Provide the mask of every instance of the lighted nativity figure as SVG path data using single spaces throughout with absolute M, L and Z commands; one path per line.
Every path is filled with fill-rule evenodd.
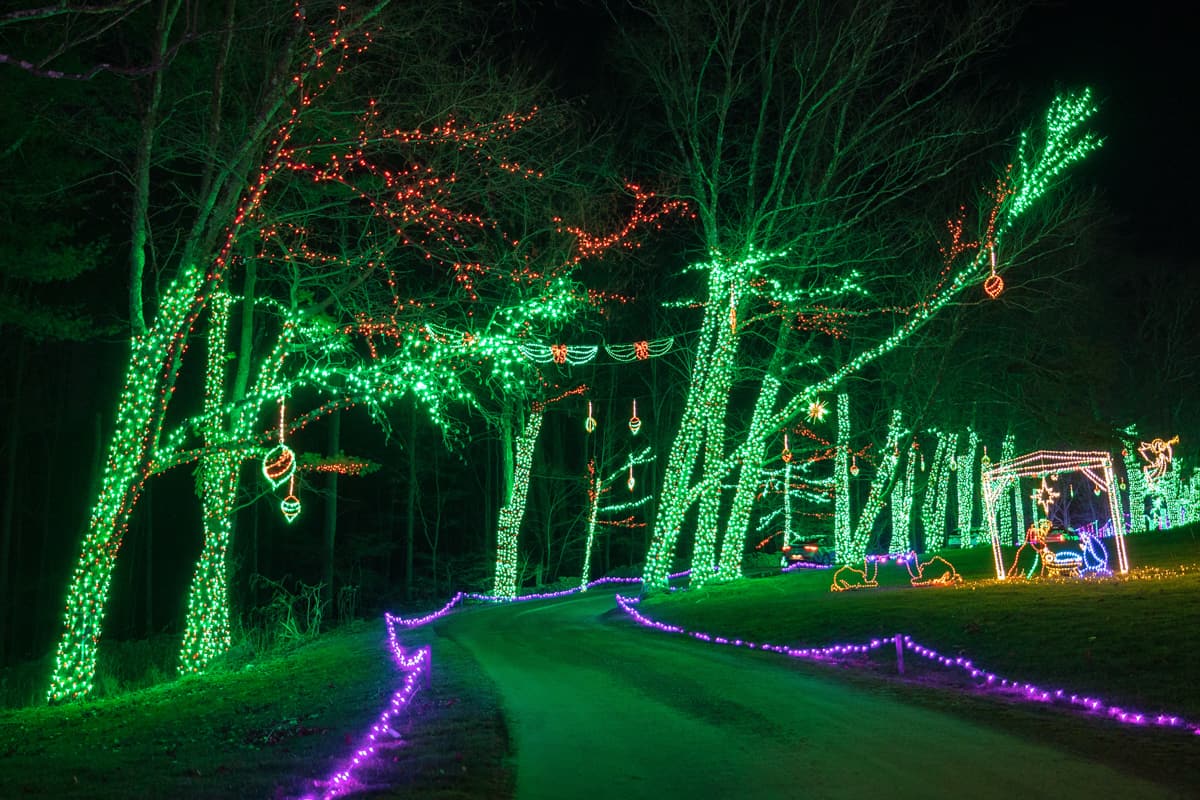
M 1157 481 L 1167 474 L 1173 459 L 1173 445 L 1179 443 L 1179 437 L 1175 436 L 1168 440 L 1157 438 L 1148 443 L 1142 442 L 1137 451 L 1147 463 L 1143 468 L 1147 484 L 1152 491 Z
M 1056 539 L 1051 533 L 1051 522 L 1045 519 L 1028 527 L 1024 541 L 1007 570 L 1003 558 L 997 521 L 1005 493 L 1025 478 L 1040 479 L 1040 485 L 1034 489 L 1031 499 L 1049 515 L 1061 494 L 1051 485 L 1059 474 L 1078 473 L 1089 481 L 1097 497 L 1106 498 L 1117 559 L 1116 570 L 1123 574 L 1129 571 L 1128 555 L 1126 551 L 1123 520 L 1111 454 L 1100 451 L 1043 451 L 1006 459 L 982 469 L 981 480 L 985 517 L 990 532 L 997 580 L 1002 580 L 1022 576 L 1029 578 L 1036 572 L 1042 575 L 1078 576 L 1108 574 L 1108 553 L 1097 535 L 1080 536 L 1080 550 L 1052 551 L 1047 543 Z M 1075 535 L 1068 532 L 1065 537 L 1074 539 Z M 1168 451 L 1171 443 L 1163 442 Z
M 1010 578 L 1021 577 L 1032 578 L 1036 570 L 1041 577 L 1086 577 L 1111 575 L 1108 565 L 1108 554 L 1100 536 L 1084 532 L 1079 534 L 1080 550 L 1051 550 L 1048 541 L 1051 531 L 1051 521 L 1044 519 L 1031 525 L 1026 532 L 1026 540 L 1018 550 L 1005 577 Z

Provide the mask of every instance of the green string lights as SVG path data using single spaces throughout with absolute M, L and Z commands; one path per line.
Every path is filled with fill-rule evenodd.
M 210 320 L 207 356 L 205 410 L 209 423 L 205 432 L 206 447 L 200 463 L 201 474 L 204 544 L 189 591 L 185 633 L 180 656 L 180 672 L 199 673 L 205 671 L 214 657 L 226 651 L 230 645 L 229 612 L 226 557 L 233 526 L 233 513 L 241 454 L 216 445 L 224 437 L 215 412 L 224 395 L 225 371 L 225 340 L 228 328 L 232 300 L 226 291 L 214 294 L 209 306 Z
M 900 460 L 899 441 L 905 435 L 901 409 L 894 409 L 891 416 L 881 459 L 876 473 L 871 482 L 867 498 L 859 515 L 853 534 L 850 539 L 850 548 L 844 555 L 839 551 L 838 558 L 839 563 L 852 564 L 862 561 L 871 542 L 874 525 L 888 499 Z
M 979 437 L 973 429 L 968 428 L 964 450 L 955 456 L 957 482 L 957 496 L 958 518 L 957 526 L 960 536 L 961 547 L 971 547 L 974 543 L 972 537 L 972 527 L 974 515 L 974 507 L 975 475 L 979 445 Z
M 511 600 L 517 596 L 519 534 L 527 500 L 531 467 L 534 452 L 544 415 L 544 406 L 539 403 L 534 406 L 523 430 L 517 439 L 512 483 L 509 498 L 500 511 L 497 532 L 497 551 L 492 594 L 497 598 Z
M 601 500 L 619 481 L 623 481 L 631 493 L 637 484 L 629 485 L 633 479 L 634 467 L 652 462 L 654 457 L 649 446 L 638 452 L 630 454 L 622 467 L 602 477 L 598 470 L 594 459 L 588 461 L 588 484 L 589 506 L 584 558 L 580 581 L 580 591 L 587 591 L 590 579 L 591 559 L 598 527 L 604 525 L 619 527 L 632 527 L 644 524 L 634 522 L 632 517 L 620 520 L 607 520 L 600 517 L 637 509 L 652 499 L 651 493 L 626 502 L 611 502 L 601 506 Z
M 937 432 L 937 443 L 928 474 L 921 512 L 924 540 L 924 550 L 929 551 L 941 549 L 945 543 L 948 491 L 951 464 L 957 444 L 957 434 L 946 432 Z
M 1021 544 L 1017 537 L 1023 537 L 1024 528 L 1016 525 L 1016 516 L 1020 507 L 1019 486 L 1019 481 L 1014 480 L 1012 485 L 1001 493 L 998 503 L 999 508 L 997 520 L 998 534 L 1002 543 L 1016 546 Z M 1015 457 L 1015 436 L 1009 432 L 1003 441 L 1001 452 L 1001 461 L 1008 461 Z
M 196 265 L 183 269 L 164 291 L 155 323 L 146 333 L 133 339 L 123 390 L 118 403 L 115 428 L 107 453 L 102 484 L 69 586 L 63 618 L 63 632 L 57 648 L 55 665 L 47 695 L 50 702 L 61 702 L 87 696 L 92 689 L 103 614 L 110 588 L 113 567 L 133 510 L 150 469 L 147 457 L 171 394 L 164 382 L 169 365 L 184 349 L 189 320 L 203 297 L 197 293 L 205 284 L 205 272 Z
M 852 541 L 852 530 L 850 516 L 850 423 L 849 398 L 847 394 L 843 393 L 837 396 L 836 405 L 837 430 L 836 451 L 834 462 L 835 485 L 837 489 L 834 506 L 834 545 L 839 561 L 844 564 L 857 559 L 847 557 L 857 550 Z
M 892 493 L 892 530 L 889 545 L 889 554 L 894 555 L 906 553 L 911 549 L 910 535 L 915 473 L 919 452 L 915 438 L 905 460 L 904 477 L 898 480 Z
M 742 578 L 742 563 L 746 546 L 746 539 L 755 498 L 755 492 L 761 484 L 761 473 L 757 459 L 740 465 L 740 472 L 723 538 L 716 579 L 724 581 Z M 763 441 L 769 433 L 763 429 L 781 389 L 781 382 L 769 373 L 764 376 L 752 415 L 748 439 L 752 441 Z M 785 463 L 785 469 L 788 474 L 784 481 L 784 487 L 790 487 L 791 461 Z M 790 509 L 785 512 L 785 523 L 790 529 L 791 518 Z M 786 504 L 790 505 L 791 493 L 790 488 L 784 492 Z M 788 534 L 784 540 L 790 543 L 791 538 Z

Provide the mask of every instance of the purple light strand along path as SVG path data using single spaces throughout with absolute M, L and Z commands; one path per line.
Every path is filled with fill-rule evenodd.
M 510 599 L 479 593 L 457 592 L 442 608 L 423 616 L 404 618 L 388 614 L 389 620 L 394 624 L 407 628 L 415 628 L 436 621 L 467 600 L 474 600 L 486 603 L 498 604 L 557 598 L 579 593 L 585 590 L 578 586 L 560 591 L 525 595 Z M 640 584 L 642 580 L 636 577 L 603 577 L 587 583 L 587 589 L 603 585 L 623 585 Z M 690 574 L 690 570 L 669 575 L 668 579 L 677 579 Z
M 972 678 L 983 681 L 977 687 L 1011 693 L 1026 701 L 1052 705 L 1064 703 L 1127 725 L 1143 726 L 1152 725 L 1189 731 L 1200 736 L 1200 723 L 1185 720 L 1177 715 L 1143 713 L 1108 703 L 1100 698 L 1083 696 L 1060 689 L 1046 689 L 1033 684 L 1007 679 L 977 666 L 969 659 L 962 657 L 950 658 L 915 642 L 908 636 L 899 634 L 905 649 L 947 668 L 960 670 Z M 795 648 L 767 643 L 759 643 L 717 636 L 657 621 L 641 613 L 637 608 L 640 599 L 617 594 L 615 599 L 619 607 L 640 625 L 667 633 L 684 635 L 713 644 L 740 647 L 778 653 L 789 657 L 813 660 L 832 660 L 842 656 L 870 653 L 896 641 L 896 635 L 871 640 L 864 644 L 838 644 L 816 648 Z
M 335 798 L 360 787 L 354 773 L 376 755 L 378 744 L 382 736 L 395 737 L 390 725 L 392 718 L 405 710 L 421 684 L 426 680 L 430 669 L 431 649 L 428 645 L 418 648 L 412 656 L 406 654 L 397 637 L 393 617 L 385 613 L 390 653 L 397 667 L 404 675 L 403 683 L 393 694 L 389 703 L 369 730 L 358 748 L 345 766 L 314 784 L 314 788 L 321 788 L 321 793 L 305 795 L 305 800 Z

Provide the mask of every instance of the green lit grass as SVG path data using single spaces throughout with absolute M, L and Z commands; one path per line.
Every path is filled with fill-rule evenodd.
M 398 675 L 386 651 L 382 622 L 328 634 L 288 653 L 229 672 L 183 680 L 98 701 L 59 707 L 38 707 L 0 713 L 0 783 L 5 797 L 36 796 L 91 798 L 164 797 L 210 798 L 296 796 L 348 756 L 398 686 Z M 389 749 L 382 769 L 367 774 L 370 783 L 389 786 L 383 797 L 504 797 L 511 794 L 511 777 L 504 768 L 508 742 L 490 685 L 453 641 L 435 641 L 433 680 L 414 699 L 411 710 L 396 725 L 404 744 Z M 413 644 L 425 641 L 414 634 Z
M 1146 711 L 1169 711 L 1200 719 L 1200 687 L 1196 684 L 1192 657 L 1200 643 L 1200 525 L 1127 538 L 1134 576 L 1153 570 L 1187 570 L 1159 580 L 1113 580 L 995 581 L 990 546 L 942 552 L 966 579 L 960 588 L 911 588 L 904 568 L 890 563 L 880 568 L 879 588 L 830 593 L 831 570 L 809 570 L 647 599 L 643 609 L 652 616 L 695 630 L 775 644 L 820 645 L 837 642 L 856 642 L 900 632 L 947 655 L 966 655 L 985 668 L 1005 676 L 1101 696 Z M 1005 549 L 1008 564 L 1014 549 Z

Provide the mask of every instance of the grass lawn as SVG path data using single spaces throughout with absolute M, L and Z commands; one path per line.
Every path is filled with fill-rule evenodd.
M 640 609 L 653 618 L 730 638 L 799 646 L 863 641 L 900 632 L 948 656 L 967 656 L 979 666 L 1009 678 L 1095 696 L 1138 711 L 1174 713 L 1194 722 L 1200 719 L 1200 682 L 1193 658 L 1200 641 L 1200 524 L 1165 532 L 1127 537 L 1131 576 L 1097 580 L 995 581 L 990 545 L 942 552 L 966 580 L 959 588 L 912 588 L 904 567 L 891 564 L 880 567 L 878 588 L 830 593 L 832 570 L 806 570 L 645 598 Z M 1173 775 L 1167 781 L 1180 786 L 1200 787 L 1200 737 L 1162 729 L 1139 729 L 970 692 L 943 692 L 939 670 L 911 656 L 906 660 L 907 680 L 888 689 L 915 701 L 1089 753 L 1149 776 Z M 840 670 L 848 680 L 872 681 L 895 674 L 893 649 L 891 663 L 866 670 Z M 1008 564 L 1015 549 L 1005 549 Z
M 187 679 L 102 700 L 61 707 L 39 707 L 0 712 L 0 791 L 2 797 L 161 798 L 291 797 L 302 793 L 346 759 L 387 702 L 400 680 L 386 651 L 382 621 L 329 634 L 294 650 L 235 671 Z M 512 777 L 505 767 L 508 742 L 492 689 L 472 660 L 453 643 L 435 641 L 431 686 L 420 691 L 397 727 L 404 738 L 383 750 L 378 767 L 364 775 L 368 783 L 388 787 L 368 796 L 415 798 L 505 797 L 511 795 Z

